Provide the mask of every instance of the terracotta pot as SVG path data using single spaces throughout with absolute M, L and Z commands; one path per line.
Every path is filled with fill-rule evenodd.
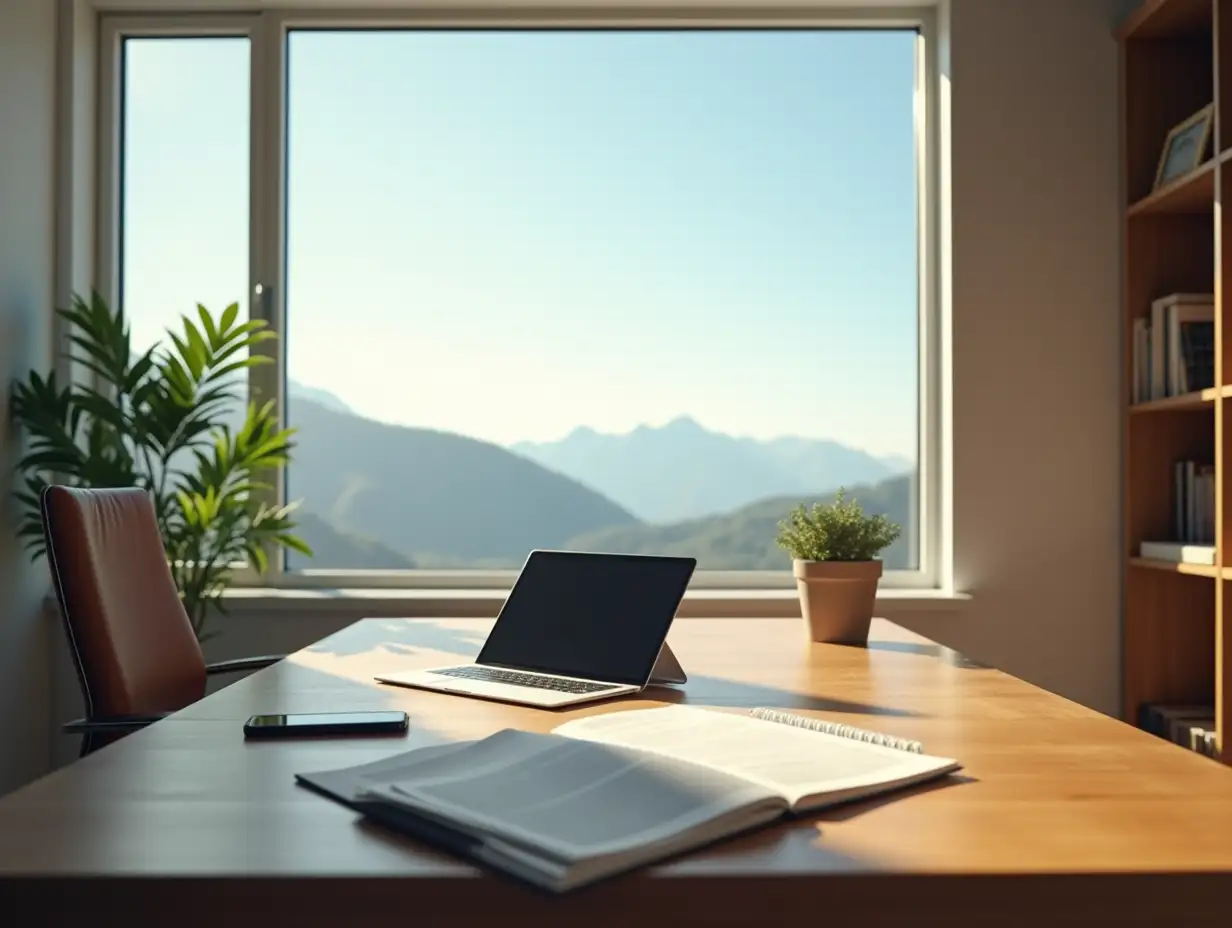
M 839 562 L 793 560 L 793 569 L 801 602 L 802 611 L 812 642 L 866 644 L 875 607 L 876 590 L 883 570 L 882 560 Z

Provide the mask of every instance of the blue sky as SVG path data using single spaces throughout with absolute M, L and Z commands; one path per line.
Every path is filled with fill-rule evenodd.
M 445 429 L 504 443 L 558 438 L 579 424 L 615 433 L 689 414 L 714 430 L 743 435 L 828 437 L 878 453 L 914 456 L 917 430 L 917 276 L 913 112 L 914 36 L 906 32 L 506 33 L 293 33 L 289 69 L 288 365 L 293 379 L 334 392 L 359 412 L 382 420 Z M 139 341 L 147 343 L 196 301 L 215 309 L 246 297 L 248 286 L 248 47 L 245 39 L 140 39 L 128 43 L 125 191 L 125 303 Z

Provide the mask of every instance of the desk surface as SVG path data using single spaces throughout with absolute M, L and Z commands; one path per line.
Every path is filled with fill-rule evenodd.
M 703 911 L 707 924 L 813 922 L 848 912 L 913 925 L 958 925 L 1071 924 L 1230 924 L 1232 908 L 1232 771 L 878 620 L 868 649 L 807 644 L 799 620 L 680 620 L 669 638 L 691 680 L 681 691 L 659 690 L 629 699 L 557 713 L 379 685 L 370 680 L 377 671 L 454 662 L 477 654 L 488 620 L 365 620 L 0 801 L 0 909 L 14 901 L 66 924 L 102 908 L 131 924 L 160 923 L 173 905 L 177 924 L 261 921 L 291 924 L 360 924 L 363 917 L 414 913 L 414 924 L 476 924 L 483 913 L 521 914 L 541 925 L 616 925 Z M 572 717 L 665 701 L 735 708 L 769 706 L 803 711 L 923 741 L 928 752 L 958 758 L 966 770 L 953 780 L 775 827 L 559 899 L 540 895 L 365 824 L 343 808 L 294 785 L 293 774 L 361 763 L 443 739 L 480 737 L 504 727 L 546 730 Z M 396 708 L 410 712 L 413 730 L 405 739 L 248 744 L 240 726 L 250 714 Z

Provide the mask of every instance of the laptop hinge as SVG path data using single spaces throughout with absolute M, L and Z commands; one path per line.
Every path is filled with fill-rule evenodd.
M 668 643 L 664 640 L 652 671 L 647 685 L 675 685 L 687 683 L 686 673 L 672 651 Z

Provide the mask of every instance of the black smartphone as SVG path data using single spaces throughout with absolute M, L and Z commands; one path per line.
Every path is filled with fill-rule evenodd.
M 252 739 L 265 739 L 341 735 L 372 735 L 405 733 L 409 727 L 409 716 L 403 711 L 370 711 L 364 712 L 281 714 L 253 715 L 244 725 L 244 737 Z

